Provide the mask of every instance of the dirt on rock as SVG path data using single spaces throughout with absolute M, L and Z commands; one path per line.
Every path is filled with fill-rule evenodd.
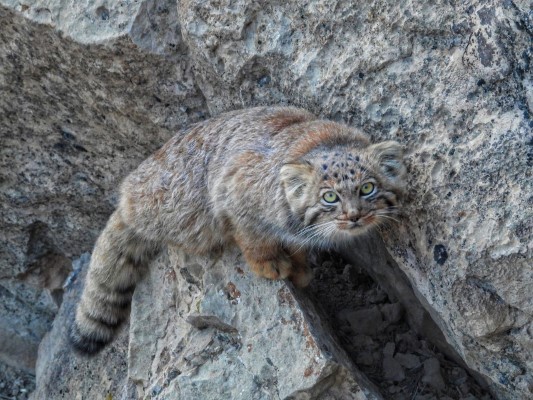
M 0 363 L 0 399 L 5 400 L 27 400 L 30 394 L 35 388 L 35 376 L 29 373 L 9 366 L 3 363 Z
M 480 386 L 468 372 L 433 346 L 429 338 L 421 337 L 408 325 L 404 308 L 398 300 L 392 298 L 360 267 L 346 263 L 339 255 L 332 252 L 327 252 L 319 255 L 313 260 L 315 277 L 311 283 L 308 292 L 316 304 L 323 308 L 325 315 L 329 316 L 329 321 L 341 344 L 357 366 L 380 390 L 384 399 L 405 400 L 427 400 L 476 399 L 489 400 L 494 398 Z

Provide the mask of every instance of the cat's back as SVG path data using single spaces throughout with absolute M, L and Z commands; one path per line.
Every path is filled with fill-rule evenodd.
M 151 176 L 166 170 L 172 170 L 176 172 L 185 167 L 189 169 L 194 165 L 203 165 L 206 169 L 214 162 L 224 160 L 230 160 L 233 155 L 252 150 L 258 150 L 276 146 L 276 142 L 285 141 L 277 135 L 286 128 L 295 124 L 316 119 L 314 115 L 305 110 L 294 107 L 256 107 L 247 109 L 231 111 L 191 125 L 179 132 L 151 156 L 145 160 L 129 178 L 138 178 Z
M 225 193 L 219 189 L 225 185 L 226 176 L 233 170 L 248 171 L 261 178 L 268 180 L 269 176 L 268 171 L 260 165 L 265 160 L 270 163 L 281 157 L 291 139 L 282 134 L 290 126 L 315 119 L 314 115 L 304 110 L 292 107 L 259 107 L 241 110 L 232 111 L 192 125 L 177 134 L 145 161 L 125 179 L 122 185 L 120 207 L 126 220 L 149 231 L 158 232 L 168 231 L 170 226 L 175 226 L 176 216 L 191 222 L 175 229 L 188 229 L 199 224 L 192 223 L 202 216 L 211 219 L 214 193 Z
M 284 140 L 278 135 L 288 127 L 316 119 L 314 115 L 305 110 L 294 107 L 256 107 L 248 109 L 233 111 L 220 115 L 202 123 L 198 130 L 192 131 L 183 139 L 193 141 L 199 138 L 206 140 L 207 148 L 220 154 L 224 152 L 225 156 L 250 150 L 259 149 L 263 146 L 267 148 L 276 146 L 277 142 Z

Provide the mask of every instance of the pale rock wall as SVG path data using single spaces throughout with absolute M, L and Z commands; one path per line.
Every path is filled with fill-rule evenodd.
M 36 346 L 50 324 L 60 299 L 60 281 L 70 269 L 70 260 L 89 249 L 113 206 L 117 182 L 141 160 L 182 125 L 226 110 L 261 104 L 299 104 L 325 117 L 344 121 L 365 130 L 374 139 L 396 139 L 405 144 L 409 173 L 409 201 L 399 227 L 383 237 L 388 250 L 410 282 L 419 301 L 433 317 L 451 347 L 490 384 L 492 392 L 499 398 L 530 398 L 533 391 L 533 305 L 532 238 L 533 91 L 531 67 L 533 26 L 529 1 L 342 1 L 284 2 L 212 1 L 73 2 L 0 0 L 18 14 L 2 8 L 0 38 L 1 191 L 0 214 L 2 218 L 0 273 L 0 341 L 14 340 L 0 351 L 1 361 L 15 363 L 18 355 L 3 349 L 22 348 L 14 341 L 22 341 L 29 350 L 20 366 L 32 369 Z
M 205 117 L 204 102 L 194 83 L 189 61 L 173 22 L 174 39 L 167 34 L 159 40 L 150 40 L 150 33 L 144 34 L 147 23 L 139 14 L 136 18 L 137 24 L 132 29 L 139 34 L 138 41 L 144 43 L 142 49 L 123 36 L 105 45 L 84 45 L 63 37 L 48 26 L 31 24 L 21 16 L 0 7 L 0 172 L 0 217 L 2 224 L 0 236 L 0 361 L 33 370 L 40 340 L 49 329 L 61 297 L 62 283 L 71 269 L 71 260 L 85 251 L 89 251 L 116 202 L 116 188 L 121 179 L 144 158 L 156 149 L 180 127 Z M 159 49 L 162 43 L 167 43 L 164 56 Z

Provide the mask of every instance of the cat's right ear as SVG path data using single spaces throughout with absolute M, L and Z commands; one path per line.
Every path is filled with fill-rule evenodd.
M 403 162 L 403 147 L 397 141 L 385 141 L 370 146 L 369 149 L 377 161 L 378 166 L 382 173 L 388 178 L 392 180 L 403 180 L 406 173 L 405 166 Z
M 299 212 L 305 206 L 308 189 L 314 180 L 315 174 L 313 167 L 307 164 L 293 163 L 295 164 L 287 164 L 283 165 L 280 171 L 280 179 L 285 191 L 285 195 L 293 212 Z

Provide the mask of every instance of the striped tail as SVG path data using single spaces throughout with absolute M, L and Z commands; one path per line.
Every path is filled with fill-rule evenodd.
M 159 248 L 152 243 L 142 239 L 122 222 L 118 209 L 111 217 L 97 241 L 93 252 L 82 295 L 76 311 L 75 319 L 70 330 L 70 341 L 74 348 L 81 353 L 88 354 L 95 354 L 112 341 L 120 325 L 129 315 L 130 305 L 135 287 L 145 273 L 149 262 L 157 255 Z

